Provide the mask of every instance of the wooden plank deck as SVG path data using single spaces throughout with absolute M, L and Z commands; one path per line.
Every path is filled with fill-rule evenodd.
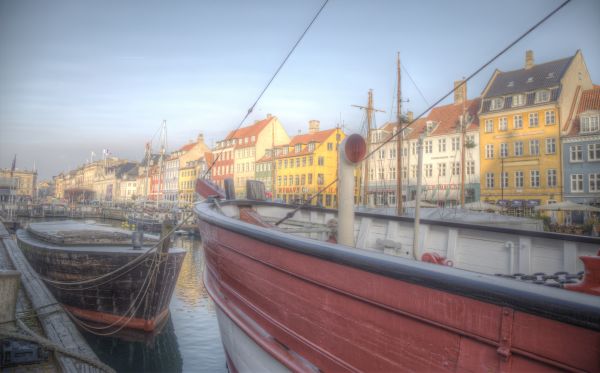
M 7 253 L 15 269 L 22 273 L 21 284 L 38 315 L 39 320 L 47 337 L 50 341 L 68 351 L 93 360 L 100 361 L 71 320 L 39 277 L 29 264 L 14 240 L 11 239 L 3 225 L 0 223 L 0 242 Z M 57 352 L 56 357 L 62 372 L 104 372 L 105 370 Z

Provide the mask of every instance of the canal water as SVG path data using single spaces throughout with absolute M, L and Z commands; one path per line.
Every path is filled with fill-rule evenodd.
M 219 334 L 214 304 L 208 295 L 203 283 L 204 258 L 200 239 L 192 236 L 175 236 L 173 246 L 180 247 L 187 251 L 170 306 L 170 317 L 163 328 L 155 335 L 125 332 L 116 337 L 101 337 L 82 331 L 83 335 L 101 360 L 119 372 L 227 372 L 225 356 Z M 96 221 L 120 227 L 120 222 L 98 220 Z

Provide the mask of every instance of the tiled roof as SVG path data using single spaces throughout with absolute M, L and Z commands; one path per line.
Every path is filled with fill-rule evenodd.
M 433 108 L 427 117 L 421 118 L 413 123 L 410 127 L 413 130 L 404 138 L 411 139 L 417 139 L 426 129 L 426 123 L 429 121 L 435 122 L 436 125 L 430 135 L 437 136 L 458 133 L 458 125 L 464 109 L 473 118 L 467 128 L 467 132 L 479 131 L 479 119 L 477 114 L 481 101 L 481 97 L 476 99 L 468 100 L 464 104 L 450 104 Z
M 225 139 L 226 140 L 242 138 L 254 136 L 258 136 L 258 135 L 271 121 L 277 118 L 273 116 L 268 118 L 267 118 L 257 122 L 252 125 L 245 127 L 239 128 L 238 130 L 234 130 L 229 133 Z
M 506 72 L 499 72 L 495 77 L 484 97 L 489 98 L 528 92 L 535 90 L 546 88 L 551 88 L 559 85 L 560 81 L 574 57 L 574 56 L 536 65 L 528 69 L 522 69 Z
M 575 136 L 579 135 L 580 129 L 580 118 L 579 114 L 583 113 L 590 110 L 600 110 L 600 86 L 594 84 L 594 88 L 589 90 L 583 91 L 580 100 L 579 105 L 577 109 L 577 114 L 574 120 L 570 130 L 567 136 Z
M 197 143 L 198 142 L 193 142 L 185 145 L 180 148 L 179 151 L 184 152 L 186 152 L 192 149 Z
M 210 152 L 205 152 L 204 155 L 205 162 L 209 165 L 213 163 L 214 158 L 212 153 Z
M 332 134 L 338 129 L 334 128 L 334 129 L 325 130 L 313 133 L 304 134 L 295 136 L 291 138 L 289 146 L 294 146 L 297 144 L 307 144 L 311 142 L 315 142 L 320 143 L 326 140 Z

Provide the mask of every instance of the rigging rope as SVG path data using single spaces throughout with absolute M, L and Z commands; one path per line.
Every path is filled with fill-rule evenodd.
M 254 102 L 250 107 L 247 112 L 234 131 L 231 137 L 233 137 L 241 127 L 244 122 L 253 111 L 255 107 L 264 94 L 276 77 L 297 47 L 321 13 L 329 1 L 330 0 L 325 0 L 320 8 L 290 50 L 268 82 L 262 90 Z M 211 170 L 215 164 L 220 158 L 223 152 L 219 152 L 211 164 L 204 173 L 201 178 L 205 178 L 206 176 Z
M 459 84 L 449 91 L 420 114 L 412 121 L 394 134 L 388 139 L 382 143 L 366 155 L 362 162 L 367 161 L 372 155 L 389 142 L 396 138 L 399 135 L 404 132 L 405 129 L 409 127 L 433 108 L 464 85 L 488 66 L 505 53 L 520 41 L 536 29 L 570 2 L 572 0 L 566 0 L 560 5 L 523 33 L 494 56 L 471 74 Z M 322 193 L 330 186 L 337 182 L 338 178 L 336 177 L 331 183 L 324 188 L 320 190 L 308 200 L 308 202 L 301 205 L 286 214 L 286 216 L 279 220 L 275 225 L 279 225 L 286 220 L 292 217 L 297 211 L 306 206 L 318 195 Z

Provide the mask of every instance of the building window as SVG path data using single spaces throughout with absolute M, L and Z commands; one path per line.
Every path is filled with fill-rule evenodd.
M 588 175 L 589 179 L 589 192 L 599 192 L 600 190 L 600 173 L 595 173 L 597 174 L 590 174 Z
M 512 97 L 512 106 L 514 107 L 523 106 L 525 103 L 525 95 L 523 94 L 517 94 Z
M 547 186 L 550 187 L 556 187 L 557 185 L 557 170 L 555 169 L 551 169 L 547 170 Z
M 503 108 L 504 106 L 504 98 L 493 98 L 490 103 L 490 110 L 499 110 Z
M 305 185 L 306 183 L 306 176 L 307 175 L 303 174 L 301 176 L 301 185 Z
M 392 180 L 396 179 L 396 168 L 394 167 L 390 167 L 389 175 L 389 179 Z
M 508 155 L 508 144 L 506 143 L 501 143 L 500 146 L 500 157 L 503 158 L 507 157 Z
M 432 140 L 428 140 L 424 142 L 424 150 L 426 154 L 432 153 L 432 145 L 433 141 Z
M 385 151 L 384 149 L 380 149 L 378 152 L 379 159 L 384 159 L 385 157 Z
M 529 116 L 529 127 L 538 127 L 539 123 L 538 113 L 530 113 Z
M 518 188 L 523 188 L 524 182 L 524 175 L 523 171 L 515 171 L 515 187 Z
M 488 144 L 485 146 L 486 152 L 485 151 L 486 159 L 493 159 L 494 157 L 494 145 L 492 144 Z
M 486 186 L 489 190 L 490 189 L 494 188 L 494 174 L 492 173 L 486 173 Z
M 506 117 L 502 117 L 500 118 L 499 119 L 499 127 L 498 125 L 499 131 L 506 131 L 508 127 L 507 123 L 507 119 Z
M 411 145 L 411 153 L 412 155 L 416 155 L 416 142 L 411 142 L 410 147 Z
M 540 174 L 539 170 L 531 170 L 530 173 L 530 184 L 532 188 L 536 188 L 540 187 Z
M 591 144 L 588 144 L 588 161 L 596 161 L 600 160 L 600 143 L 595 143 Z
M 333 151 L 333 143 L 327 143 L 327 150 L 329 151 Z
M 517 156 L 522 156 L 523 154 L 523 143 L 522 141 L 518 141 L 514 143 L 514 155 Z
M 378 171 L 379 180 L 384 180 L 385 176 L 384 175 L 384 168 L 379 168 Z
M 317 181 L 318 185 L 323 185 L 324 183 L 324 174 L 318 174 Z
M 552 138 L 547 138 L 546 141 L 546 154 L 555 154 L 556 150 L 556 139 Z
M 529 141 L 529 151 L 530 155 L 539 155 L 539 140 L 535 139 Z
M 389 158 L 391 159 L 395 159 L 396 157 L 396 148 L 392 147 L 389 151 Z
M 493 119 L 486 119 L 485 122 L 485 132 L 488 133 L 492 133 L 493 131 Z
M 550 91 L 548 90 L 540 90 L 535 92 L 535 103 L 541 103 L 550 101 Z
M 309 156 L 309 166 L 312 166 L 313 164 L 313 156 L 311 156 L 313 155 Z
M 441 152 L 445 152 L 446 150 L 446 139 L 439 139 L 438 142 L 438 151 Z
M 323 156 L 319 156 L 318 159 L 318 164 L 319 166 L 323 166 L 324 164 L 324 158 Z
M 425 176 L 428 177 L 432 177 L 432 171 L 433 167 L 432 164 L 426 164 L 425 167 Z
M 451 145 L 452 149 L 452 151 L 458 151 L 460 148 L 460 138 L 458 137 L 453 137 L 451 141 L 452 141 Z
M 587 133 L 596 132 L 600 131 L 600 115 L 587 115 L 585 116 L 581 116 L 581 128 L 580 132 L 583 133 Z
M 295 147 L 294 151 L 297 153 L 301 152 L 302 148 L 302 145 L 300 144 L 296 144 Z
M 300 179 L 299 175 L 295 175 L 294 181 L 295 179 L 295 185 L 300 185 Z
M 438 176 L 446 176 L 446 164 L 444 163 L 439 163 L 438 166 Z
M 402 168 L 402 178 L 406 179 L 407 177 L 407 167 L 405 166 L 403 167 Z M 395 167 L 394 170 L 395 172 Z
M 570 162 L 582 162 L 583 160 L 583 146 L 581 145 L 573 145 L 571 146 L 570 147 Z
M 455 176 L 460 175 L 460 162 L 453 162 L 452 165 L 452 175 Z
M 556 124 L 556 118 L 555 111 L 546 111 L 545 114 L 545 124 L 547 125 L 551 125 Z
M 509 181 L 508 172 L 504 172 L 502 173 L 501 174 L 501 188 L 508 188 L 509 184 Z
M 326 194 L 325 199 L 325 205 L 327 206 L 331 206 L 331 203 L 332 199 L 330 194 Z
M 412 178 L 416 178 L 417 173 L 416 170 L 417 167 L 414 165 L 412 165 L 411 168 L 411 176 Z
M 313 151 L 315 150 L 315 144 L 316 143 L 312 142 L 308 144 L 308 151 L 312 152 Z
M 513 125 L 514 129 L 519 129 L 523 128 L 523 119 L 522 115 L 515 115 L 513 118 Z
M 281 186 L 282 177 L 280 176 L 278 176 L 277 179 L 277 185 L 280 186 Z
M 289 160 L 289 166 L 290 168 L 294 168 L 294 160 L 293 158 Z
M 284 176 L 283 179 L 283 185 L 286 186 L 287 186 L 287 176 Z
M 571 192 L 576 193 L 584 192 L 583 191 L 583 174 L 571 174 Z
M 466 174 L 469 175 L 474 175 L 475 173 L 475 161 L 467 161 L 466 168 Z
M 302 166 L 305 167 L 306 167 L 307 163 L 307 159 L 308 158 L 304 157 L 302 159 Z
M 300 158 L 296 158 L 296 167 L 298 168 L 300 167 L 300 163 L 301 159 Z

